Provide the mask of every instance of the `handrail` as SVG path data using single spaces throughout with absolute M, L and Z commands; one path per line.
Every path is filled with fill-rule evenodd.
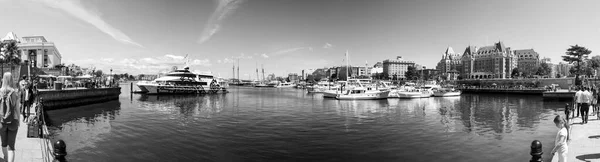
M 40 134 L 42 149 L 42 157 L 44 161 L 66 161 L 65 155 L 67 155 L 66 150 L 66 146 L 63 140 L 59 140 L 52 145 L 50 139 L 49 134 L 51 133 L 47 130 L 46 116 L 43 104 L 43 99 L 36 96 L 32 105 L 35 106 L 36 115 L 35 119 L 40 129 Z M 36 94 L 39 94 L 39 91 L 36 90 Z

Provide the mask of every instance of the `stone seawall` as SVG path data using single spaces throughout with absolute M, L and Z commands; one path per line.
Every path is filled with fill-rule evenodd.
M 114 88 L 107 88 L 85 89 L 77 89 L 55 90 L 39 90 L 39 96 L 43 101 L 44 108 L 47 110 L 61 109 L 70 107 L 90 104 L 108 101 L 111 100 L 117 100 L 121 92 L 120 93 L 121 87 L 116 87 Z

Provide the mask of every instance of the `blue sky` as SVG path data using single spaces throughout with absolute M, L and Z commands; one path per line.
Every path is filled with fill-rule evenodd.
M 552 58 L 552 62 L 559 62 L 561 56 L 570 45 L 578 44 L 589 48 L 595 56 L 600 47 L 600 1 L 573 1 L 535 0 L 525 1 L 441 0 L 437 1 L 361 0 L 124 0 L 0 0 L 0 19 L 7 23 L 0 24 L 0 34 L 15 32 L 18 36 L 41 35 L 56 43 L 65 63 L 74 63 L 87 67 L 93 66 L 106 71 L 111 68 L 117 73 L 157 73 L 175 65 L 182 65 L 184 56 L 188 55 L 192 70 L 207 71 L 223 77 L 231 77 L 233 61 L 239 58 L 241 66 L 241 77 L 254 77 L 256 65 L 264 64 L 265 72 L 281 75 L 306 69 L 343 64 L 345 50 L 349 51 L 351 65 L 372 64 L 379 61 L 400 56 L 431 68 L 435 67 L 445 49 L 450 45 L 457 52 L 462 53 L 467 45 L 486 46 L 500 40 L 513 49 L 533 48 L 543 56 Z

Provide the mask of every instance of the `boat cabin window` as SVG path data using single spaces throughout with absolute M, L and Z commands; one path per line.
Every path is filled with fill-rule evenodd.
M 353 90 L 352 89 L 351 94 L 359 94 L 363 91 L 365 90 Z

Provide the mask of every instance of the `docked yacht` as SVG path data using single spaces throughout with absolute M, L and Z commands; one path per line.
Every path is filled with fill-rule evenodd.
M 170 72 L 165 75 L 154 80 L 149 82 L 147 81 L 141 81 L 135 84 L 138 86 L 142 93 L 153 94 L 171 94 L 194 93 L 227 93 L 226 89 L 228 86 L 227 82 L 224 80 L 216 78 L 212 75 L 208 74 L 197 74 L 190 72 L 188 67 L 177 70 Z
M 339 90 L 339 85 L 336 84 L 332 82 L 322 81 L 321 81 L 316 84 L 312 86 L 308 87 L 307 88 L 308 93 L 322 93 L 328 90 Z
M 433 95 L 433 91 L 432 89 L 439 87 L 435 85 L 427 85 L 425 86 L 424 86 L 417 88 L 410 86 L 405 86 L 394 92 L 397 93 L 393 95 L 395 95 L 399 98 L 407 99 L 416 98 L 428 98 L 432 96 Z
M 296 85 L 292 83 L 286 82 L 281 82 L 273 87 L 278 88 L 294 88 Z
M 347 90 L 341 94 L 337 94 L 336 99 L 341 100 L 372 100 L 383 99 L 387 99 L 390 92 L 391 91 L 383 90 L 370 90 L 360 87 L 362 88 L 351 89 L 353 90 Z
M 461 95 L 461 91 L 453 88 L 439 88 L 441 89 L 436 89 L 432 91 L 434 92 L 433 95 L 435 97 L 444 97 L 459 96 Z

